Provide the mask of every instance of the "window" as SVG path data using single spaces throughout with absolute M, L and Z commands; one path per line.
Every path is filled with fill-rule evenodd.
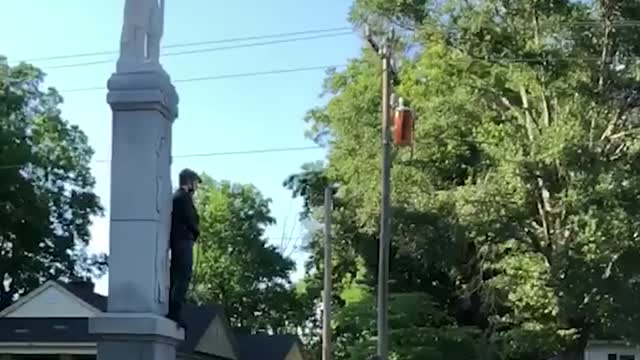
M 636 359 L 635 355 L 619 355 L 615 353 L 609 353 L 607 359 L 608 360 L 636 360 Z
M 73 355 L 73 356 L 72 360 L 96 360 L 96 355 Z
M 29 355 L 25 355 L 19 354 L 17 355 L 12 355 L 12 358 L 16 360 L 58 360 L 60 359 L 60 355 L 56 354 L 49 354 Z

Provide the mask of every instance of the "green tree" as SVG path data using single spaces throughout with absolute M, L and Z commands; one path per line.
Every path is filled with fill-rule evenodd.
M 391 295 L 389 307 L 390 345 L 390 358 L 407 360 L 438 359 L 466 360 L 480 357 L 483 349 L 478 346 L 477 329 L 458 327 L 454 318 L 447 316 L 446 312 L 436 308 L 428 295 L 423 293 L 404 293 Z M 374 295 L 365 289 L 356 287 L 345 293 L 346 304 L 338 312 L 335 317 L 335 327 L 337 338 L 335 354 L 337 358 L 358 360 L 370 358 L 376 351 L 376 300 Z
M 193 299 L 200 303 L 214 303 L 224 305 L 233 326 L 274 331 L 296 330 L 303 320 L 303 300 L 298 297 L 289 277 L 296 266 L 294 262 L 281 254 L 275 246 L 267 244 L 264 233 L 266 227 L 275 223 L 269 209 L 270 200 L 264 198 L 256 188 L 250 185 L 232 184 L 228 182 L 217 182 L 205 175 L 197 196 L 196 202 L 201 221 L 201 236 L 197 243 L 193 284 L 191 295 Z
M 402 31 L 396 49 L 403 60 L 397 92 L 408 100 L 418 116 L 414 149 L 396 149 L 393 170 L 393 194 L 394 222 L 391 278 L 395 292 L 424 292 L 461 325 L 473 325 L 482 330 L 495 351 L 494 357 L 502 359 L 539 359 L 559 352 L 564 359 L 578 359 L 589 337 L 613 337 L 638 340 L 638 301 L 640 268 L 634 260 L 640 251 L 639 229 L 640 101 L 639 33 L 640 3 L 631 0 L 571 1 L 498 0 L 452 1 L 356 0 L 351 16 L 355 24 L 371 22 L 379 29 L 394 27 Z M 343 202 L 352 214 L 352 227 L 374 240 L 379 216 L 380 116 L 380 73 L 378 56 L 367 49 L 343 71 L 330 73 L 323 90 L 332 96 L 328 104 L 309 112 L 310 135 L 331 146 L 326 172 L 328 180 L 340 183 Z
M 93 151 L 89 146 L 85 134 L 76 126 L 69 125 L 62 117 L 58 107 L 63 98 L 52 88 L 43 91 L 39 88 L 45 76 L 41 71 L 27 64 L 9 66 L 5 58 L 0 57 L 0 280 L 0 309 L 6 307 L 19 296 L 32 290 L 47 279 L 82 277 L 103 274 L 106 265 L 104 257 L 89 256 L 85 250 L 90 237 L 89 228 L 92 216 L 101 214 L 102 209 L 98 198 L 93 191 L 94 182 L 89 165 Z
M 339 189 L 334 200 L 335 207 L 332 216 L 333 277 L 334 329 L 336 346 L 335 359 L 368 359 L 375 351 L 375 294 L 371 289 L 376 285 L 378 246 L 377 235 L 362 230 L 355 219 L 356 211 L 346 199 L 343 189 Z M 392 289 L 393 293 L 392 308 L 392 353 L 400 359 L 424 358 L 428 353 L 429 358 L 442 356 L 451 357 L 462 345 L 471 346 L 480 340 L 473 330 L 460 328 L 449 311 L 453 301 L 449 279 L 436 267 L 428 266 L 421 268 L 411 265 L 411 254 L 399 254 L 394 249 L 392 267 Z M 295 195 L 301 195 L 311 211 L 303 211 L 303 217 L 310 217 L 322 223 L 321 195 L 328 180 L 319 164 L 303 166 L 303 172 L 289 177 L 285 182 L 285 186 L 291 189 Z M 319 306 L 321 301 L 323 265 L 323 238 L 321 233 L 314 233 L 306 248 L 310 255 L 306 271 L 304 294 Z M 311 358 L 320 358 L 320 333 L 319 328 L 307 340 Z M 447 319 L 445 328 L 438 330 L 438 322 L 421 323 L 425 316 Z M 424 316 L 416 316 L 414 306 L 426 306 Z M 311 325 L 319 326 L 319 319 L 310 313 Z M 419 337 L 405 338 L 409 331 L 417 331 Z M 443 340 L 449 336 L 459 336 L 460 342 Z M 435 302 L 432 296 L 423 291 L 428 291 L 439 298 Z M 422 345 L 421 341 L 426 338 L 433 339 Z

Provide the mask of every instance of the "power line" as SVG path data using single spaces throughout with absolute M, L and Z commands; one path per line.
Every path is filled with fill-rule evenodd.
M 161 54 L 161 57 L 166 57 L 195 54 L 212 52 L 255 47 L 304 41 L 326 38 L 332 38 L 354 34 L 350 31 L 344 31 L 342 32 L 334 33 L 311 36 L 288 39 L 275 40 L 253 43 L 227 46 L 201 49 L 187 50 Z M 95 65 L 115 63 L 118 59 L 107 59 L 105 60 L 100 60 L 88 62 L 66 64 L 51 66 L 45 66 L 44 69 L 54 69 L 71 68 L 91 66 Z
M 200 77 L 174 80 L 175 83 L 193 82 L 213 80 L 218 80 L 234 78 L 251 77 L 279 74 L 301 72 L 344 67 L 347 65 L 343 64 L 341 65 L 331 65 L 280 69 L 255 72 L 239 73 Z M 547 57 L 516 58 L 498 57 L 480 58 L 467 54 L 461 54 L 469 57 L 470 60 L 484 62 L 492 64 L 522 64 L 538 62 L 559 61 L 579 62 L 583 61 L 587 62 L 591 61 L 596 62 L 602 61 L 601 57 L 565 57 L 561 56 Z M 63 90 L 58 90 L 62 93 L 84 92 L 87 91 L 104 90 L 106 86 L 93 86 L 95 87 L 75 88 Z M 604 60 L 609 62 L 614 61 L 631 60 L 640 61 L 640 57 L 634 56 L 625 56 L 617 58 L 613 57 Z
M 178 155 L 172 157 L 175 159 L 204 157 L 225 156 L 239 155 L 258 154 L 270 153 L 287 152 L 304 151 L 313 150 L 319 150 L 324 148 L 318 146 L 304 146 L 300 147 L 296 147 L 274 148 L 261 149 L 245 150 L 236 151 L 216 152 L 194 154 Z
M 163 46 L 161 47 L 164 49 L 187 47 L 228 43 L 267 39 L 283 37 L 304 35 L 324 33 L 328 32 L 353 31 L 353 27 L 337 27 L 333 28 L 327 28 L 299 31 L 248 36 L 201 41 L 179 43 Z M 70 59 L 76 58 L 97 56 L 118 54 L 119 50 L 107 50 L 102 51 L 79 53 L 29 58 L 21 61 L 27 62 L 46 61 Z M 607 25 L 601 21 L 595 20 L 588 20 L 584 21 L 577 21 L 564 23 L 570 27 L 591 26 L 602 26 Z M 632 20 L 625 20 L 621 21 L 615 21 L 608 25 L 615 27 L 627 27 L 640 26 L 640 21 Z
M 570 56 L 535 57 L 525 58 L 507 58 L 495 57 L 483 58 L 473 57 L 466 54 L 472 59 L 478 61 L 484 61 L 494 63 L 506 63 L 510 64 L 527 63 L 531 63 L 551 61 L 585 62 L 602 62 L 603 58 L 599 56 L 584 56 L 580 57 Z M 627 61 L 631 60 L 634 61 L 640 60 L 640 57 L 636 56 L 623 56 L 619 57 L 613 57 L 605 58 L 604 62 Z
M 318 66 L 294 68 L 290 68 L 253 72 L 239 73 L 218 75 L 192 78 L 179 79 L 172 81 L 175 83 L 182 83 L 206 81 L 227 79 L 248 77 L 252 77 L 270 75 L 291 73 L 312 71 L 343 67 L 344 65 L 325 65 L 323 66 Z M 98 86 L 82 88 L 76 88 L 64 90 L 60 90 L 61 93 L 68 93 L 101 90 L 105 90 L 106 86 Z
M 320 150 L 325 149 L 319 146 L 302 146 L 300 147 L 267 148 L 261 149 L 244 150 L 234 151 L 213 152 L 189 154 L 178 155 L 174 155 L 172 159 L 197 158 L 208 157 L 223 156 L 246 155 L 288 152 L 316 150 Z M 0 170 L 5 170 L 25 167 L 30 164 L 13 164 L 9 165 L 0 165 Z M 94 163 L 108 163 L 111 161 L 107 159 L 100 159 L 96 160 L 93 160 Z
M 350 27 L 337 27 L 335 28 L 329 28 L 300 31 L 249 36 L 221 39 L 183 43 L 178 43 L 170 45 L 162 46 L 163 49 L 177 48 L 194 46 L 218 44 L 256 40 L 268 39 L 273 38 L 304 35 L 352 30 Z M 75 58 L 117 54 L 120 52 L 116 50 L 110 50 L 108 51 L 103 51 L 80 53 L 60 55 L 41 57 L 22 60 L 25 62 L 46 61 L 69 59 Z
M 283 37 L 305 35 L 332 32 L 348 31 L 352 32 L 354 28 L 348 27 L 337 27 L 333 28 L 328 28 L 300 31 L 277 33 L 262 35 L 258 35 L 230 38 L 211 40 L 192 42 L 179 43 L 163 46 L 162 49 L 167 49 L 216 44 L 239 42 L 246 41 L 267 39 Z M 69 59 L 87 57 L 118 54 L 119 50 L 107 50 L 101 51 L 59 55 L 30 58 L 21 61 L 25 62 L 48 61 Z M 607 25 L 601 21 L 595 20 L 589 21 L 578 21 L 565 23 L 570 27 L 588 27 L 603 26 Z M 607 24 L 613 27 L 629 27 L 640 26 L 640 21 L 630 20 L 617 21 Z M 95 63 L 87 63 L 87 65 L 92 65 Z
M 585 21 L 575 21 L 566 23 L 569 27 L 592 26 L 602 26 L 623 27 L 627 27 L 640 26 L 640 21 L 634 20 L 629 20 L 615 21 L 608 23 L 601 20 L 587 20 Z
M 173 159 L 197 158 L 223 156 L 227 156 L 248 155 L 274 153 L 291 152 L 317 150 L 322 150 L 326 148 L 319 146 L 302 146 L 298 147 L 266 148 L 260 149 L 256 149 L 232 151 L 227 151 L 173 155 Z M 472 138 L 467 138 L 451 136 L 428 137 L 426 140 L 444 140 L 465 142 L 471 145 L 475 145 L 496 146 L 502 143 L 498 141 L 483 140 Z M 31 164 L 25 163 L 27 164 L 20 164 L 0 165 L 0 170 L 5 170 L 18 168 L 22 168 Z M 109 163 L 110 159 L 98 159 L 96 160 L 92 160 L 92 163 Z M 506 159 L 510 162 L 517 162 L 522 161 L 522 159 Z M 296 238 L 290 236 L 290 238 Z
M 569 28 L 586 27 L 603 27 L 605 26 L 617 28 L 626 27 L 633 27 L 640 26 L 640 21 L 636 20 L 625 20 L 619 21 L 605 22 L 601 20 L 587 20 L 583 21 L 574 21 L 555 23 L 558 25 Z M 473 27 L 480 29 L 488 28 L 492 28 L 497 24 L 482 24 Z M 456 24 L 447 24 L 442 27 L 448 29 L 461 26 Z

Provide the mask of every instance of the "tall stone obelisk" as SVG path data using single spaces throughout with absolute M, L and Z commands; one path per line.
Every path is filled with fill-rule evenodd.
M 165 318 L 168 309 L 169 291 L 169 239 L 171 208 L 171 182 L 170 178 L 172 125 L 177 116 L 178 97 L 169 77 L 159 63 L 159 52 L 164 20 L 164 0 L 130 0 L 126 0 L 120 54 L 116 71 L 109 80 L 107 100 L 112 110 L 112 136 L 108 313 L 89 320 L 89 331 L 98 336 L 98 359 L 103 360 L 175 360 L 176 346 L 184 337 L 184 332 L 172 321 Z

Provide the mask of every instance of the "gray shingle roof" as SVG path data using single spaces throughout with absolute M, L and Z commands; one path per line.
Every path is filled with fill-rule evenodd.
M 0 318 L 0 342 L 92 342 L 96 341 L 96 337 L 88 332 L 88 318 Z M 291 335 L 248 334 L 239 330 L 234 332 L 229 329 L 230 340 L 240 360 L 284 360 L 294 344 L 299 343 L 298 337 Z M 194 352 L 197 345 L 213 320 L 219 316 L 228 328 L 224 307 L 217 305 L 205 305 L 201 306 L 186 304 L 184 311 L 184 315 L 187 326 L 185 339 L 178 347 L 178 352 L 189 354 Z M 93 288 L 84 284 L 57 282 L 67 290 L 90 305 L 102 311 L 107 311 L 107 297 L 94 293 Z
M 81 283 L 66 283 L 58 281 L 56 282 L 70 292 L 90 305 L 96 308 L 101 311 L 106 312 L 107 310 L 107 297 L 101 295 L 94 292 L 93 286 L 86 285 Z
M 299 342 L 299 337 L 292 335 L 245 334 L 235 332 L 238 345 L 240 360 L 284 360 L 295 344 Z
M 183 312 L 184 318 L 187 325 L 185 339 L 178 347 L 178 351 L 184 353 L 192 353 L 195 349 L 204 334 L 215 317 L 220 315 L 224 318 L 224 311 L 222 307 L 214 305 L 204 306 L 198 306 L 190 304 L 186 304 Z
M 187 328 L 184 341 L 178 347 L 178 351 L 184 353 L 192 353 L 209 326 L 216 316 L 220 315 L 224 317 L 224 311 L 222 307 L 213 305 L 207 306 L 198 306 L 187 304 L 184 309 L 184 316 L 187 324 Z M 76 296 L 94 307 L 102 311 L 106 311 L 108 298 L 94 292 L 92 287 L 79 283 L 67 283 L 57 282 L 62 286 Z M 78 337 L 82 337 L 84 335 L 77 333 Z M 84 333 L 88 331 L 85 325 Z

